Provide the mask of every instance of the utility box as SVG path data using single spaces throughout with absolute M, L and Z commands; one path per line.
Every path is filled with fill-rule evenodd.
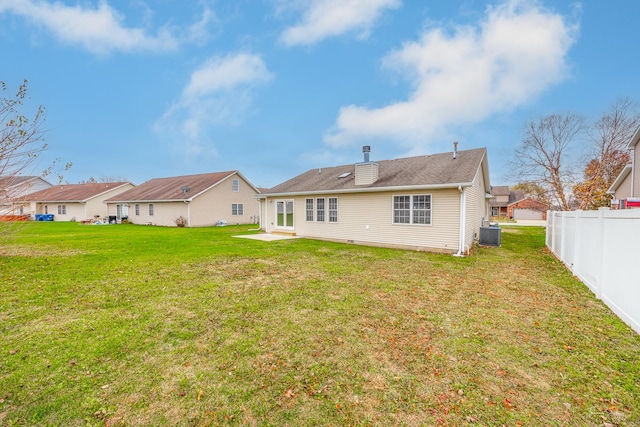
M 488 227 L 480 227 L 479 244 L 485 246 L 501 246 L 501 228 L 496 226 L 490 226 Z

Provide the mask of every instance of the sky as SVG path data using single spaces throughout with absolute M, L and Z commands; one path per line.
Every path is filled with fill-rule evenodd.
M 371 145 L 371 161 L 451 151 L 453 141 L 459 141 L 459 150 L 487 147 L 492 186 L 516 183 L 508 161 L 521 140 L 523 123 L 550 114 L 572 112 L 594 120 L 622 96 L 639 102 L 640 90 L 637 19 L 640 15 L 639 0 L 518 0 L 496 1 L 462 0 L 159 0 L 0 0 L 0 80 L 8 84 L 5 96 L 15 93 L 24 79 L 28 80 L 29 102 L 23 107 L 26 116 L 40 105 L 46 108 L 46 150 L 39 156 L 38 167 L 72 163 L 63 180 L 68 183 L 107 178 L 123 179 L 139 184 L 153 178 L 237 170 L 258 187 L 272 187 L 309 169 L 362 162 L 362 145 Z

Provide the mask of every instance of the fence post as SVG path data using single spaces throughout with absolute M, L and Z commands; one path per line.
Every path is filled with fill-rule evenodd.
M 565 260 L 565 251 L 567 242 L 566 213 L 567 212 L 563 211 L 561 213 L 561 226 L 560 249 L 560 258 L 562 262 L 566 265 Z
M 552 249 L 551 246 L 552 236 L 553 232 L 552 225 L 552 220 L 551 211 L 549 210 L 547 211 L 546 224 L 546 230 L 545 243 L 548 248 Z
M 574 258 L 573 265 L 571 269 L 574 274 L 580 276 L 581 264 L 582 244 L 582 234 L 580 231 L 581 220 L 581 216 L 582 210 L 575 210 L 575 217 L 574 228 L 575 232 L 574 241 Z
M 557 245 L 557 241 L 556 224 L 557 219 L 556 212 L 553 212 L 552 215 L 553 215 L 553 219 L 552 224 L 553 230 L 551 238 L 551 248 L 552 252 L 557 256 L 555 257 L 559 257 L 559 256 L 556 245 Z
M 600 260 L 598 267 L 597 278 L 597 282 L 595 288 L 595 294 L 598 299 L 602 299 L 602 297 L 604 286 L 606 254 L 605 247 L 605 240 L 606 236 L 605 231 L 605 219 L 604 214 L 607 209 L 600 208 L 598 211 L 598 229 L 596 230 L 599 244 L 598 243 L 597 248 L 600 252 L 599 256 Z

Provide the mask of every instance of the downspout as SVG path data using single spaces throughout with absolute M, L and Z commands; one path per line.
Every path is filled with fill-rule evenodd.
M 259 209 L 258 222 L 258 228 L 251 228 L 247 230 L 249 231 L 259 231 L 261 230 L 261 226 L 263 206 L 262 199 L 257 199 L 258 202 L 260 207 Z
M 187 204 L 187 227 L 190 227 L 190 200 L 186 199 L 182 201 Z
M 465 229 L 466 204 L 465 193 L 465 189 L 458 185 L 458 189 L 460 193 L 460 213 L 459 236 L 459 251 L 453 256 L 460 257 L 464 257 L 464 251 Z

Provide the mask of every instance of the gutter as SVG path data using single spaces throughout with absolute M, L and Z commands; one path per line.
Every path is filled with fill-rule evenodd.
M 466 183 L 440 184 L 417 186 L 404 186 L 382 187 L 369 187 L 349 189 L 327 190 L 301 191 L 277 193 L 261 193 L 256 195 L 255 198 L 260 199 L 265 199 L 269 197 L 286 197 L 310 195 L 342 194 L 361 193 L 383 192 L 402 191 L 428 190 L 451 189 L 459 189 L 473 186 L 471 181 Z

